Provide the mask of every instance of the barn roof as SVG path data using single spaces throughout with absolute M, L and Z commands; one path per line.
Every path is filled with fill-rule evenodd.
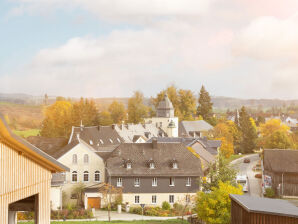
M 0 114 L 0 139 L 3 143 L 16 150 L 21 154 L 23 154 L 27 157 L 31 159 L 38 164 L 44 167 L 54 173 L 55 172 L 60 172 L 69 171 L 69 168 L 60 163 L 52 157 L 47 154 L 41 150 L 20 137 L 14 134 L 9 128 L 2 114 Z
M 267 171 L 276 172 L 293 173 L 297 173 L 298 175 L 298 150 L 294 150 L 276 149 L 265 149 L 264 152 L 264 169 Z
M 284 200 L 278 199 L 274 199 L 255 197 L 243 195 L 240 195 L 230 194 L 230 198 L 242 207 L 249 212 L 268 214 L 282 216 L 286 216 L 298 218 L 298 208 L 289 202 Z

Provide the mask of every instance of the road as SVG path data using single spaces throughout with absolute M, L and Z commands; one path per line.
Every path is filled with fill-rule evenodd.
M 242 158 L 232 161 L 231 163 L 236 170 L 237 170 L 237 174 L 242 175 L 247 175 L 248 177 L 248 194 L 252 196 L 262 196 L 261 185 L 261 179 L 259 179 L 255 178 L 255 174 L 258 173 L 252 170 L 253 168 L 257 163 L 259 159 L 260 159 L 258 154 L 251 154 L 253 155 L 248 155 Z M 248 158 L 250 159 L 250 163 L 243 163 L 244 158 Z

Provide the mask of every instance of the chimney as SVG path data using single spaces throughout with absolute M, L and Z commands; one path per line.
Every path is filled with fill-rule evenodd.
M 157 149 L 157 138 L 152 138 L 152 147 L 153 149 Z

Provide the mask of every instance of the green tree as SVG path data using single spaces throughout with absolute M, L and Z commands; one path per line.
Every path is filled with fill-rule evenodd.
M 229 224 L 231 217 L 231 203 L 229 195 L 232 194 L 237 194 L 242 195 L 242 188 L 240 185 L 236 186 L 231 185 L 229 182 L 223 182 L 219 181 L 218 187 L 213 187 L 211 192 L 207 193 L 201 192 L 197 192 L 196 211 L 199 218 L 200 218 L 208 224 Z
M 72 106 L 70 102 L 64 101 L 56 101 L 52 106 L 46 107 L 44 111 L 43 112 L 45 117 L 42 123 L 42 126 L 40 134 L 45 137 L 61 137 L 68 138 L 69 135 L 71 131 L 72 121 L 71 117 L 72 113 Z
M 197 108 L 197 114 L 198 116 L 201 115 L 205 121 L 212 123 L 213 123 L 212 114 L 213 114 L 212 109 L 213 103 L 211 102 L 211 98 L 208 92 L 206 91 L 204 86 L 202 86 L 200 92 L 198 102 L 199 104 Z
M 218 187 L 220 182 L 227 182 L 232 185 L 236 187 L 235 177 L 236 179 L 236 170 L 232 168 L 222 154 L 219 154 L 218 160 L 217 164 L 211 164 L 209 167 L 209 172 L 207 176 L 208 180 L 210 181 L 204 181 L 202 185 L 204 191 L 209 191 L 213 189 L 211 188 L 216 188 Z
M 257 134 L 256 130 L 256 126 L 253 119 L 249 117 L 248 113 L 246 112 L 246 108 L 243 106 L 241 109 L 240 113 L 239 122 L 239 129 L 241 132 L 241 137 L 240 144 L 239 146 L 242 153 L 252 153 L 256 146 Z
M 90 126 L 97 125 L 98 123 L 98 110 L 97 110 L 95 102 L 92 100 L 81 98 L 80 101 L 73 104 L 72 113 L 72 121 L 74 126 L 79 126 L 82 120 L 82 122 L 84 126 Z
M 110 113 L 107 111 L 103 111 L 99 113 L 99 125 L 106 126 L 108 126 L 113 124 L 113 120 Z
M 126 112 L 125 107 L 123 103 L 120 103 L 116 101 L 113 101 L 111 105 L 109 106 L 108 111 L 110 112 L 111 116 L 112 119 L 115 124 L 119 124 L 126 119 Z
M 144 118 L 146 118 L 148 114 L 148 107 L 143 104 L 144 98 L 143 94 L 141 92 L 137 91 L 136 91 L 133 96 L 129 99 L 128 104 L 128 121 L 129 123 L 133 123 L 135 124 L 140 123 L 144 121 Z

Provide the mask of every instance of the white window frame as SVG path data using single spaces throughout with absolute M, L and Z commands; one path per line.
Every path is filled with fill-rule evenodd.
M 150 162 L 149 166 L 151 170 L 152 169 L 155 169 L 155 165 L 154 162 Z
M 77 164 L 78 163 L 78 159 L 77 154 L 73 154 L 72 157 L 72 164 Z
M 157 178 L 155 177 L 153 178 L 152 179 L 152 186 L 155 187 L 157 186 Z
M 89 155 L 88 154 L 84 154 L 84 164 L 89 164 Z
M 178 169 L 178 165 L 177 162 L 174 162 L 173 165 L 173 169 Z
M 78 172 L 76 171 L 72 171 L 71 176 L 71 182 L 73 183 L 77 183 L 78 181 Z M 76 181 L 73 180 L 73 176 L 76 175 Z
M 174 177 L 170 177 L 170 182 L 169 186 L 173 187 L 174 185 L 175 187 L 175 178 Z
M 89 172 L 88 171 L 84 171 L 83 174 L 83 182 L 89 182 Z M 86 179 L 88 180 L 85 180 L 85 176 L 86 174 L 88 178 Z
M 134 205 L 135 204 L 140 204 L 140 196 L 139 195 L 135 195 Z
M 169 195 L 169 202 L 170 204 L 174 204 L 175 202 L 175 200 L 174 195 Z M 171 201 L 171 199 L 172 199 L 172 200 Z
M 186 184 L 186 186 L 191 186 L 191 177 L 187 177 Z
M 134 183 L 135 188 L 136 187 L 140 187 L 140 178 L 135 178 Z
M 95 171 L 94 176 L 94 182 L 101 182 L 101 175 L 100 171 L 96 170 L 98 171 Z M 97 174 L 99 178 L 98 179 L 100 180 L 96 180 L 96 176 Z
M 117 178 L 117 185 L 116 183 L 117 187 L 122 187 L 123 185 L 122 178 Z
M 157 195 L 152 195 L 151 202 L 151 204 L 156 204 L 157 202 Z
M 132 165 L 131 166 L 131 162 L 128 162 L 126 165 L 127 170 L 128 169 L 131 169 Z

